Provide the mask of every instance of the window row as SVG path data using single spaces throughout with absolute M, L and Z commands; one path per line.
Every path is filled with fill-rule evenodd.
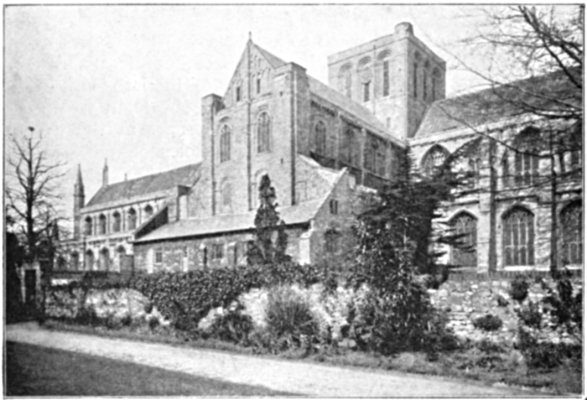
M 272 151 L 272 142 L 271 121 L 269 116 L 266 112 L 262 112 L 257 119 L 256 130 L 257 153 L 263 153 Z M 225 124 L 220 127 L 220 163 L 231 160 L 232 155 L 231 152 L 232 135 L 230 127 Z
M 101 214 L 96 217 L 91 217 L 89 216 L 84 219 L 84 232 L 85 236 L 103 235 L 137 229 L 139 221 L 138 214 L 135 208 L 130 208 L 126 213 L 126 225 L 122 215 L 118 210 L 113 213 L 109 219 L 106 214 Z M 150 205 L 146 205 L 142 211 L 142 220 L 145 221 L 153 215 L 154 211 L 153 207 Z
M 504 215 L 502 223 L 502 234 L 503 266 L 530 266 L 535 264 L 535 221 L 534 214 L 522 207 L 516 207 Z M 573 202 L 565 207 L 560 214 L 559 251 L 560 262 L 564 265 L 576 265 L 582 263 L 583 246 L 582 233 L 582 206 L 580 202 Z M 458 245 L 452 247 L 452 264 L 466 266 L 477 266 L 477 219 L 468 213 L 460 213 L 452 221 L 452 225 L 459 241 Z
M 441 84 L 441 75 L 438 68 L 431 68 L 429 60 L 423 61 L 419 53 L 415 53 L 412 69 L 412 94 L 415 99 L 421 99 L 425 101 L 433 101 L 440 97 L 438 92 Z

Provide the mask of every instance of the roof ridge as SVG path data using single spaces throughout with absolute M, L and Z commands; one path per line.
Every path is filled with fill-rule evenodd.
M 253 43 L 253 45 L 267 60 L 274 68 L 283 65 L 287 64 L 287 62 L 270 52 L 255 43 Z

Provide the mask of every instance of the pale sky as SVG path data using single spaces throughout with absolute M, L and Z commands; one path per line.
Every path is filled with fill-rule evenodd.
M 327 84 L 327 55 L 390 33 L 398 22 L 408 21 L 413 24 L 416 35 L 448 62 L 447 94 L 455 94 L 475 84 L 468 75 L 452 70 L 455 63 L 444 49 L 459 52 L 459 40 L 471 35 L 480 23 L 476 6 L 314 5 L 283 6 L 258 5 L 254 6 L 214 5 L 186 6 L 112 6 L 10 6 L 5 11 L 5 134 L 23 134 L 30 125 L 42 133 L 46 144 L 53 157 L 67 163 L 69 172 L 63 181 L 64 209 L 71 216 L 73 186 L 77 164 L 81 163 L 87 202 L 100 186 L 104 159 L 108 158 L 111 183 L 123 180 L 126 173 L 130 179 L 200 161 L 200 99 L 210 93 L 223 94 L 244 48 L 250 31 L 254 42 L 283 59 L 302 65 L 310 75 Z

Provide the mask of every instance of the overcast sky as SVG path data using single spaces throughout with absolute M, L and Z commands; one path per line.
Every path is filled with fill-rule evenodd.
M 286 61 L 293 61 L 305 67 L 309 74 L 327 83 L 327 55 L 393 32 L 394 25 L 407 20 L 414 25 L 415 34 L 448 62 L 449 69 L 455 66 L 446 50 L 458 51 L 459 40 L 472 34 L 480 22 L 475 7 L 453 6 L 352 6 L 344 5 L 316 6 L 234 6 L 207 5 L 201 6 L 10 6 L 5 11 L 5 134 L 22 134 L 29 125 L 42 132 L 46 144 L 53 157 L 67 162 L 69 172 L 63 181 L 66 211 L 70 213 L 76 165 L 81 163 L 88 201 L 100 186 L 104 159 L 108 158 L 111 183 L 123 180 L 126 173 L 130 179 L 200 161 L 200 99 L 210 93 L 223 94 L 251 32 L 253 41 Z M 448 95 L 457 93 L 476 83 L 464 74 L 449 70 L 447 78 Z

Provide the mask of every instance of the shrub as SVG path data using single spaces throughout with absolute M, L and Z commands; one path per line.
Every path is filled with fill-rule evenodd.
M 525 357 L 528 367 L 536 369 L 552 369 L 561 365 L 567 360 L 580 359 L 582 354 L 580 345 L 574 345 L 562 343 L 540 342 L 529 332 L 520 326 L 518 333 L 518 345 L 519 349 Z
M 518 310 L 517 313 L 521 323 L 522 323 L 526 326 L 537 329 L 541 329 L 542 319 L 542 315 L 538 306 L 536 303 L 530 302 L 528 305 Z
M 512 281 L 510 285 L 510 296 L 515 300 L 519 302 L 523 302 L 527 298 L 529 289 L 529 284 L 527 280 L 521 275 L 517 275 Z
M 486 314 L 485 316 L 479 317 L 473 320 L 473 326 L 478 329 L 486 331 L 495 331 L 501 328 L 503 324 L 501 319 L 497 316 L 490 314 Z
M 266 319 L 269 333 L 271 334 L 272 346 L 274 350 L 283 350 L 294 347 L 300 347 L 304 342 L 309 343 L 318 335 L 318 327 L 314 319 L 308 303 L 297 293 L 291 287 L 275 287 L 269 294 Z
M 241 307 L 237 308 L 229 311 L 229 312 L 217 317 L 209 328 L 210 336 L 222 340 L 244 345 L 249 345 L 249 336 L 253 329 L 253 323 L 251 317 L 243 313 Z

